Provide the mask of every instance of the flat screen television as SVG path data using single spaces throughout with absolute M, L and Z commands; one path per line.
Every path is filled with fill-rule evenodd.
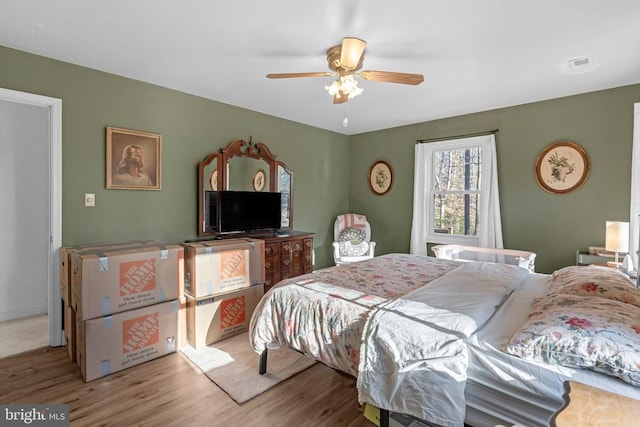
M 276 230 L 280 228 L 281 224 L 281 193 L 277 192 L 228 191 L 220 191 L 218 197 L 218 208 L 219 232 L 243 232 L 261 230 Z
M 204 227 L 205 231 L 210 232 L 216 231 L 218 228 L 218 223 L 217 196 L 216 191 L 206 191 L 205 196 L 205 223 Z

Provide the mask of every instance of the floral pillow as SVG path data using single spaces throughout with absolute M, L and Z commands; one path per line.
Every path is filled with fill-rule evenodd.
M 365 241 L 366 237 L 366 233 L 365 230 L 357 228 L 345 228 L 339 234 L 338 238 L 340 253 L 345 256 L 363 256 L 369 251 L 369 243 Z
M 637 289 L 627 275 L 619 271 L 606 267 L 588 266 L 571 266 L 558 270 L 553 273 L 551 282 L 548 294 L 565 294 L 589 296 L 597 296 L 603 298 L 614 300 L 634 305 L 640 307 L 640 289 Z
M 630 384 L 640 387 L 640 307 L 612 300 L 575 295 L 557 294 L 534 300 L 534 308 L 527 320 L 509 341 L 505 349 L 507 353 L 529 360 L 576 368 L 586 368 L 608 375 L 617 377 Z

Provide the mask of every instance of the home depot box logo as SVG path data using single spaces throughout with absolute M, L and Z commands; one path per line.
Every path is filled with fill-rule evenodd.
M 132 294 L 139 293 L 156 289 L 156 262 L 155 258 L 129 262 L 124 262 L 120 264 L 120 296 L 124 296 Z
M 225 329 L 245 322 L 246 318 L 246 297 L 244 295 L 237 297 L 222 301 L 220 305 L 220 329 Z
M 123 353 L 127 353 L 138 350 L 151 345 L 157 344 L 159 340 L 159 316 L 157 312 L 126 320 L 122 322 L 123 339 L 122 346 Z
M 243 249 L 244 250 L 234 250 L 221 253 L 221 276 L 222 280 L 226 280 L 238 277 L 243 277 L 246 275 L 247 261 L 247 256 L 246 258 L 247 251 Z

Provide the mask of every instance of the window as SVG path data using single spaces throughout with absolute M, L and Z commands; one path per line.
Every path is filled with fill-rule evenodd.
M 471 245 L 502 249 L 501 218 L 500 220 L 494 134 L 466 138 L 417 144 L 416 149 L 414 187 L 414 211 L 411 242 L 411 253 L 428 255 L 426 247 L 426 243 Z
M 480 196 L 481 162 L 482 149 L 478 146 L 473 147 L 438 149 L 433 150 L 431 156 L 433 172 L 431 182 L 430 190 L 433 200 L 431 212 L 432 217 L 431 226 L 432 233 L 460 236 L 477 236 L 478 222 L 478 204 Z

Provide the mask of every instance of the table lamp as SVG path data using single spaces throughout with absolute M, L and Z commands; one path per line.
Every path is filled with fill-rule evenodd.
M 606 221 L 606 237 L 605 248 L 607 251 L 614 252 L 614 262 L 608 262 L 607 265 L 614 267 L 619 268 L 621 264 L 618 258 L 618 252 L 629 252 L 629 222 L 611 221 Z

